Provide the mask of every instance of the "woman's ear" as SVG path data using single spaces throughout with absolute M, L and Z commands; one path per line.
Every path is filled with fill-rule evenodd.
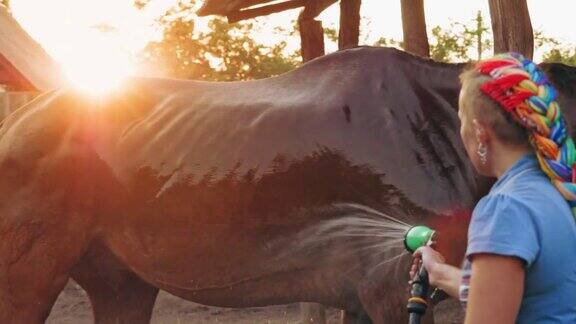
M 484 144 L 488 143 L 490 138 L 490 135 L 486 127 L 482 122 L 478 121 L 475 117 L 472 121 L 474 128 L 475 134 L 478 142 Z

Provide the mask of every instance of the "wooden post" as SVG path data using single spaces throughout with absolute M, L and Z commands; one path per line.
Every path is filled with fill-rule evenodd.
M 401 0 L 401 7 L 403 34 L 404 50 L 423 57 L 430 57 L 430 52 L 428 39 L 427 37 L 425 16 L 423 0 Z
M 520 53 L 531 59 L 533 57 L 534 43 L 533 30 L 526 0 L 489 0 L 492 27 L 494 38 L 494 51 L 497 53 L 512 51 Z
M 320 56 L 323 56 L 325 52 L 324 43 L 324 34 L 321 22 L 314 19 L 303 18 L 301 15 L 298 20 L 300 32 L 301 40 L 301 52 L 304 63 Z
M 357 47 L 359 42 L 360 16 L 360 12 L 361 0 L 341 0 L 340 5 L 340 26 L 339 31 L 338 46 L 340 50 L 343 49 Z
M 306 62 L 317 57 L 323 56 L 325 52 L 324 47 L 324 34 L 321 22 L 314 19 L 324 10 L 337 1 L 338 0 L 313 0 L 307 3 L 299 16 L 298 21 L 301 39 L 301 49 L 303 61 Z

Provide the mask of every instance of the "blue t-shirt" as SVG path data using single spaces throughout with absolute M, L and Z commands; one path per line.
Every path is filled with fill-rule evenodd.
M 525 262 L 525 283 L 522 301 L 516 323 L 576 323 L 576 223 L 567 203 L 548 178 L 540 169 L 535 155 L 531 154 L 519 160 L 496 182 L 487 196 L 480 200 L 473 212 L 468 232 L 468 245 L 462 273 L 462 284 L 460 288 L 460 300 L 466 304 L 471 271 L 470 256 L 479 253 L 488 253 L 516 257 Z

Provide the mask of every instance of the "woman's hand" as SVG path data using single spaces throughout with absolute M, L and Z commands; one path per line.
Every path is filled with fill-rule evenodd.
M 446 264 L 443 256 L 429 246 L 425 246 L 418 249 L 414 254 L 414 260 L 410 270 L 410 279 L 412 280 L 422 264 L 428 272 L 429 283 L 441 289 L 449 295 L 457 299 L 461 277 L 461 271 L 459 268 Z
M 432 248 L 428 246 L 423 246 L 416 250 L 413 255 L 414 259 L 410 271 L 410 279 L 412 280 L 415 276 L 417 271 L 422 264 L 428 272 L 429 281 L 432 286 L 437 286 L 438 272 L 437 274 L 438 265 L 445 264 L 445 259 L 440 253 L 436 251 Z

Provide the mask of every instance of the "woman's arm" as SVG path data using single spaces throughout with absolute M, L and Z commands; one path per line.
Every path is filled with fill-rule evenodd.
M 459 298 L 459 289 L 461 282 L 461 269 L 445 263 L 435 265 L 433 272 L 429 273 L 430 284 L 439 288 L 445 292 L 450 296 L 457 299 Z
M 510 324 L 515 322 L 521 302 L 523 293 L 525 273 L 523 263 L 520 259 L 513 257 L 509 257 L 492 254 L 478 254 L 473 256 L 472 263 L 472 270 L 466 314 L 465 324 L 487 323 L 494 324 L 498 324 L 503 323 Z

